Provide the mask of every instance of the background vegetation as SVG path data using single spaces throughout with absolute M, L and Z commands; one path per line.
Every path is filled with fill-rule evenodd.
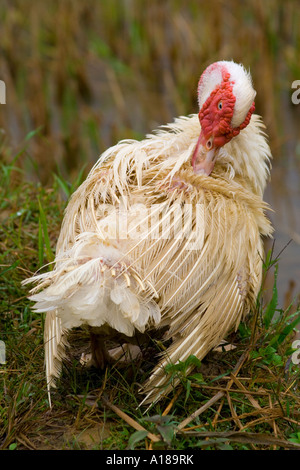
M 291 102 L 291 83 L 300 77 L 300 11 L 296 1 L 260 0 L 237 1 L 165 0 L 56 1 L 40 2 L 33 0 L 2 0 L 0 7 L 0 79 L 6 83 L 6 105 L 0 105 L 0 339 L 6 342 L 7 363 L 0 368 L 0 444 L 4 449 L 165 447 L 181 449 L 190 446 L 205 448 L 288 448 L 299 445 L 299 367 L 291 361 L 293 332 L 299 314 L 297 307 L 300 273 L 299 253 L 300 157 L 300 107 Z M 185 377 L 186 363 L 173 370 L 182 377 L 182 386 L 176 400 L 171 397 L 146 413 L 136 409 L 138 384 L 147 373 L 147 365 L 138 363 L 126 369 L 111 368 L 103 374 L 83 371 L 79 364 L 79 351 L 72 351 L 73 362 L 66 366 L 61 383 L 53 397 L 54 409 L 49 411 L 43 368 L 42 317 L 32 313 L 21 281 L 52 258 L 66 201 L 104 149 L 123 138 L 140 138 L 157 126 L 173 120 L 174 116 L 197 112 L 196 87 L 200 75 L 207 65 L 219 59 L 233 59 L 250 68 L 257 93 L 256 110 L 264 117 L 274 158 L 272 181 L 266 195 L 277 215 L 272 216 L 276 229 L 276 244 L 265 269 L 268 276 L 256 311 L 230 340 L 238 347 L 225 353 L 211 353 L 192 377 Z M 209 405 L 191 422 L 184 421 L 208 401 Z M 274 268 L 279 261 L 278 282 L 274 285 Z M 289 239 L 293 239 L 287 249 L 280 253 Z

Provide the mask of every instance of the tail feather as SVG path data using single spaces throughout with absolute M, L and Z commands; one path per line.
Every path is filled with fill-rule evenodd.
M 218 295 L 220 299 L 216 298 L 216 303 L 211 303 L 204 302 L 200 308 L 192 314 L 192 321 L 188 322 L 187 326 L 178 331 L 172 344 L 166 352 L 164 357 L 144 385 L 141 391 L 146 395 L 140 405 L 147 404 L 155 404 L 162 396 L 166 396 L 180 383 L 180 378 L 176 377 L 172 381 L 172 377 L 166 373 L 166 365 L 186 361 L 190 355 L 196 356 L 200 361 L 204 358 L 208 352 L 218 345 L 223 339 L 231 328 L 237 327 L 245 308 L 240 292 L 238 283 L 236 282 L 228 289 L 226 295 L 222 289 Z M 192 365 L 185 370 L 187 375 L 193 370 L 194 366 Z
M 66 331 L 61 328 L 61 321 L 57 316 L 55 311 L 50 312 L 47 312 L 45 321 L 44 332 L 45 361 L 46 375 L 47 387 L 49 404 L 51 408 L 51 397 L 50 390 L 56 386 L 56 379 L 60 376 L 62 365 L 62 360 L 66 357 L 65 350 L 67 346 Z

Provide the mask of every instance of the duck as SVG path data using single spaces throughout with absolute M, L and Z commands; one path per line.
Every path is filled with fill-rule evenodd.
M 47 390 L 55 387 L 68 351 L 68 334 L 75 328 L 88 329 L 91 339 L 91 356 L 94 365 L 104 369 L 112 360 L 107 342 L 112 339 L 128 344 L 140 344 L 143 335 L 153 335 L 163 330 L 163 341 L 167 344 L 141 389 L 143 399 L 140 404 L 154 403 L 166 396 L 179 384 L 171 380 L 166 366 L 184 361 L 193 355 L 200 361 L 223 341 L 230 331 L 236 330 L 241 320 L 253 309 L 261 286 L 264 254 L 264 238 L 272 236 L 273 228 L 267 216 L 269 207 L 263 199 L 263 193 L 270 176 L 272 156 L 262 118 L 255 113 L 255 92 L 250 72 L 234 61 L 217 61 L 208 66 L 201 75 L 197 90 L 199 113 L 181 117 L 149 134 L 142 140 L 123 140 L 106 150 L 91 169 L 86 179 L 71 197 L 66 208 L 57 244 L 53 270 L 42 273 L 38 272 L 23 282 L 34 284 L 29 293 L 29 299 L 34 302 L 33 311 L 45 312 L 44 339 Z

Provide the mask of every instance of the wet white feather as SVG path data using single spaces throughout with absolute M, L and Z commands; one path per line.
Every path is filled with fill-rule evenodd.
M 230 328 L 236 327 L 242 315 L 248 311 L 258 291 L 261 277 L 262 235 L 270 235 L 272 230 L 264 213 L 267 207 L 261 199 L 269 174 L 270 150 L 263 133 L 261 119 L 253 114 L 249 125 L 220 151 L 219 159 L 211 176 L 195 175 L 191 169 L 190 160 L 200 132 L 200 127 L 197 115 L 179 118 L 141 141 L 123 141 L 104 152 L 82 185 L 73 195 L 67 208 L 57 246 L 55 266 L 52 271 L 37 275 L 26 281 L 38 283 L 30 295 L 38 312 L 46 312 L 45 340 L 47 383 L 51 384 L 59 374 L 65 341 L 65 331 L 78 326 L 88 325 L 97 328 L 107 325 L 128 336 L 133 336 L 136 330 L 143 332 L 150 326 L 168 325 L 174 342 L 146 385 L 149 400 L 160 397 L 153 388 L 164 384 L 165 379 L 159 374 L 169 360 L 182 360 L 192 354 L 202 357 L 224 337 Z M 186 219 L 191 223 L 182 229 L 176 206 L 185 203 L 189 203 L 193 209 Z M 186 189 L 172 189 L 173 178 L 180 178 Z

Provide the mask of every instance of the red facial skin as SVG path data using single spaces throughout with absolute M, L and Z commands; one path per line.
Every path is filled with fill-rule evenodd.
M 239 134 L 240 130 L 244 129 L 248 125 L 255 108 L 255 104 L 253 103 L 243 123 L 239 126 L 235 128 L 231 127 L 231 122 L 233 115 L 236 98 L 233 93 L 233 86 L 234 82 L 230 81 L 230 74 L 227 72 L 223 73 L 223 82 L 215 88 L 200 110 L 199 115 L 200 122 L 203 133 L 207 141 L 211 135 L 214 137 L 214 147 L 220 147 L 227 143 L 234 137 Z M 219 109 L 219 104 L 222 104 L 222 109 Z
M 192 161 L 193 168 L 196 173 L 202 172 L 209 175 L 213 169 L 216 157 L 216 151 L 221 147 L 227 143 L 248 125 L 255 108 L 254 102 L 249 110 L 245 119 L 240 126 L 233 128 L 231 124 L 236 98 L 233 93 L 233 86 L 234 82 L 230 80 L 230 75 L 225 68 L 222 70 L 223 82 L 215 88 L 201 108 L 199 114 L 199 118 L 201 126 L 201 132 L 195 149 L 193 154 Z M 209 155 L 208 160 L 206 159 L 206 155 Z M 200 78 L 199 86 L 202 84 Z

